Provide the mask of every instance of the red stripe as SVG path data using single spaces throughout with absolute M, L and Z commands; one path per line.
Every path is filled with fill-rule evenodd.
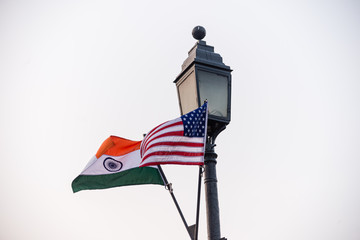
M 157 126 L 150 131 L 146 136 L 150 135 L 150 133 L 151 135 L 153 131 L 154 131 L 159 127 L 167 123 L 168 122 L 170 122 L 168 121 L 166 122 L 165 122 Z
M 143 150 L 143 145 L 148 138 L 148 135 L 149 137 L 152 133 L 154 131 L 159 127 L 167 123 L 168 121 L 165 122 L 159 125 L 154 128 L 148 133 L 147 133 L 142 142 L 141 147 L 141 153 Z
M 179 122 L 178 122 L 171 124 L 167 126 L 165 126 L 157 130 L 156 131 L 145 136 L 145 140 L 144 138 L 145 144 L 146 144 L 152 136 L 161 131 L 167 128 L 174 127 L 172 126 L 182 125 L 182 121 L 181 121 Z
M 147 158 L 155 155 L 158 156 L 170 156 L 168 155 L 180 156 L 191 157 L 204 156 L 204 152 L 183 152 L 177 151 L 179 152 L 171 151 L 160 151 L 158 152 L 154 152 L 149 154 L 144 157 L 143 156 L 142 162 L 146 160 Z
M 163 128 L 159 128 L 163 125 L 167 123 L 168 122 L 161 124 L 153 129 L 147 134 L 143 140 L 142 146 L 141 148 L 141 152 L 145 151 L 144 150 L 143 148 L 148 145 L 148 142 L 151 137 L 155 134 L 167 128 L 183 124 L 181 119 L 179 119 L 180 121 L 173 123 L 167 126 L 161 127 Z
M 182 125 L 183 124 L 182 121 L 178 121 L 180 122 L 176 122 L 172 124 L 165 126 L 159 129 L 151 134 L 148 135 L 150 136 L 146 136 L 147 139 L 151 137 L 153 135 L 159 132 L 160 131 L 164 130 L 164 129 L 179 125 Z
M 174 161 L 168 161 L 162 162 L 164 161 L 160 161 L 158 162 L 154 162 L 144 163 L 146 164 L 139 166 L 142 167 L 151 166 L 163 164 L 172 164 L 189 165 L 204 165 L 204 163 L 202 162 L 190 162 Z
M 160 145 L 171 146 L 178 146 L 195 147 L 203 147 L 204 145 L 204 143 L 185 142 L 157 142 L 159 143 L 155 143 L 151 145 L 151 147 L 160 146 Z
M 164 133 L 151 139 L 150 141 L 146 142 L 145 141 L 144 147 L 141 152 L 142 153 L 141 156 L 143 156 L 148 149 L 148 145 L 153 141 L 160 138 L 170 136 L 183 136 L 184 132 L 182 131 L 177 131 L 173 132 L 170 132 Z

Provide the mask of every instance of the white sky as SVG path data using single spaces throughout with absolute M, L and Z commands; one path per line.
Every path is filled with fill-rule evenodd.
M 219 194 L 222 235 L 229 239 L 264 240 L 360 240 L 360 5 L 358 1 L 179 1 L 19 1 L 1 0 L 0 6 L 0 239 L 9 240 L 147 239 L 182 240 L 188 237 L 169 194 L 160 186 L 150 185 L 117 188 L 99 191 L 83 191 L 73 195 L 70 184 L 110 134 L 141 141 L 142 135 L 161 122 L 178 117 L 179 111 L 175 85 L 171 83 L 179 73 L 188 51 L 196 43 L 190 34 L 195 25 L 203 25 L 207 31 L 205 39 L 233 70 L 232 107 L 232 121 L 226 130 L 217 139 Z M 181 166 L 165 166 L 164 170 L 173 188 L 189 224 L 195 223 L 197 167 Z M 202 194 L 200 239 L 206 239 L 205 208 Z

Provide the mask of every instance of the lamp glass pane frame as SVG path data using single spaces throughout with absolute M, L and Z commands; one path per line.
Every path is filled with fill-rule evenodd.
M 228 123 L 230 122 L 231 106 L 231 73 L 220 69 L 208 67 L 207 66 L 197 65 L 195 68 L 197 86 L 198 106 L 201 106 L 205 100 L 208 100 L 209 114 L 209 119 L 212 120 Z M 212 96 L 207 99 L 206 95 L 215 90 L 221 92 Z M 219 100 L 225 102 L 225 107 L 223 102 L 217 106 L 211 103 L 211 101 L 216 101 Z M 222 107 L 223 109 L 220 113 L 215 110 L 212 106 L 217 107 Z M 200 78 L 206 76 L 214 78 L 212 79 L 205 80 Z M 215 84 L 212 86 L 207 88 L 204 84 Z M 227 96 L 220 96 L 224 94 Z M 219 89 L 220 86 L 223 89 Z

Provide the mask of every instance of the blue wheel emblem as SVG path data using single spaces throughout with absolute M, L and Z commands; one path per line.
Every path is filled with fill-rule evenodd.
M 109 157 L 104 160 L 103 164 L 106 170 L 108 170 L 110 172 L 116 172 L 121 170 L 123 166 L 123 164 L 121 162 L 114 159 L 110 157 Z

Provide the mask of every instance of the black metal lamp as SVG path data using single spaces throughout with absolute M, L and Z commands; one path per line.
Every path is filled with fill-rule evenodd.
M 220 227 L 219 209 L 216 172 L 217 156 L 214 149 L 215 145 L 215 140 L 219 133 L 224 130 L 230 121 L 231 105 L 231 71 L 230 67 L 224 64 L 220 55 L 214 52 L 214 47 L 206 45 L 206 41 L 202 41 L 206 34 L 205 28 L 198 26 L 193 29 L 193 37 L 199 41 L 194 46 L 188 53 L 188 57 L 184 62 L 182 66 L 182 71 L 174 81 L 176 83 L 181 113 L 182 115 L 199 107 L 207 100 L 209 110 L 207 135 L 204 162 L 204 169 L 205 175 L 204 179 L 206 204 L 207 219 L 208 239 L 212 240 L 227 239 L 221 238 Z M 195 234 L 195 240 L 197 239 L 197 234 Z
M 231 71 L 230 67 L 224 64 L 220 55 L 214 52 L 214 47 L 205 44 L 207 42 L 200 40 L 205 37 L 206 33 L 204 27 L 198 26 L 193 29 L 193 37 L 198 40 L 198 41 L 188 53 L 188 57 L 184 62 L 182 66 L 182 71 L 173 82 L 176 83 L 180 107 L 181 114 L 184 114 L 193 110 L 199 107 L 207 100 L 209 109 L 208 134 L 210 136 L 216 136 L 223 130 L 230 121 L 231 109 Z

